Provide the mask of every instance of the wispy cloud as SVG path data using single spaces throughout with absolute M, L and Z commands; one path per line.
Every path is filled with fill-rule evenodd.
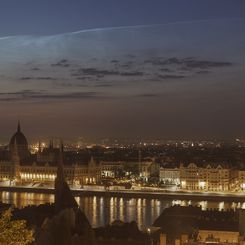
M 156 98 L 161 96 L 161 94 L 153 93 L 145 93 L 141 94 L 138 94 L 136 97 L 151 98 Z
M 51 67 L 69 67 L 71 64 L 70 65 L 67 59 L 62 59 L 60 60 L 56 63 L 51 64 Z
M 160 57 L 154 57 L 150 59 L 144 61 L 144 63 L 148 63 L 154 65 L 160 66 L 173 65 L 179 65 L 188 67 L 193 68 L 197 68 L 204 69 L 216 67 L 225 67 L 230 66 L 233 64 L 231 62 L 217 61 L 207 60 L 203 60 L 192 57 L 181 58 L 175 57 L 168 58 Z
M 76 92 L 56 93 L 50 93 L 46 91 L 39 91 L 27 90 L 23 90 L 21 91 L 5 93 L 0 93 L 0 101 L 23 101 L 38 100 L 42 99 L 43 100 L 63 100 L 70 99 L 68 100 L 75 99 L 89 99 L 93 98 L 93 99 L 97 98 L 101 98 L 105 97 L 100 93 L 92 91 L 88 92 Z
M 106 60 L 102 60 L 98 58 L 90 60 L 86 63 L 81 60 L 72 60 L 72 63 L 69 58 L 58 59 L 45 65 L 40 66 L 31 62 L 27 65 L 30 72 L 16 79 L 30 82 L 49 81 L 50 83 L 45 84 L 46 88 L 53 86 L 56 88 L 75 87 L 79 88 L 86 87 L 97 87 L 97 88 L 118 86 L 119 85 L 130 86 L 130 83 L 141 82 L 166 82 L 182 80 L 192 77 L 201 77 L 219 70 L 220 68 L 225 69 L 234 66 L 233 62 L 198 58 L 194 57 L 158 57 L 158 56 L 147 58 L 140 56 L 128 55 Z M 70 70 L 66 68 L 70 66 Z
M 187 76 L 179 75 L 170 74 L 162 75 L 161 74 L 157 76 L 159 77 L 157 78 L 164 79 L 181 79 L 186 77 Z
M 50 76 L 44 77 L 46 76 L 42 77 L 35 77 L 28 76 L 24 77 L 21 77 L 20 80 L 54 80 L 58 79 L 54 77 L 48 77 Z

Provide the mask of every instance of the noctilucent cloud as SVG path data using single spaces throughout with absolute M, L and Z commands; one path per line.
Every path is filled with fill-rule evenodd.
M 244 6 L 242 2 L 233 5 L 231 1 L 222 1 L 224 7 L 220 10 L 221 1 L 207 1 L 197 4 L 193 1 L 188 1 L 184 4 L 176 1 L 157 1 L 151 5 L 152 1 L 122 1 L 117 5 L 111 1 L 88 1 L 53 1 L 51 5 L 44 1 L 38 8 L 30 1 L 24 1 L 21 8 L 18 1 L 4 1 L 6 13 L 0 13 L 5 21 L 1 21 L 0 46 L 0 103 L 2 138 L 7 138 L 14 129 L 17 120 L 21 119 L 26 134 L 33 137 L 54 136 L 70 137 L 75 136 L 96 137 L 149 137 L 175 139 L 185 138 L 204 139 L 214 138 L 229 139 L 237 137 L 244 137 L 245 75 L 245 19 L 241 18 L 241 11 Z M 10 2 L 15 4 L 7 22 L 7 14 L 10 9 Z M 27 11 L 30 15 L 18 20 Z M 37 17 L 46 11 L 40 21 Z M 125 12 L 119 14 L 119 7 Z M 59 19 L 59 28 L 55 27 Z M 45 24 L 48 20 L 51 24 Z M 111 16 L 107 15 L 110 10 Z

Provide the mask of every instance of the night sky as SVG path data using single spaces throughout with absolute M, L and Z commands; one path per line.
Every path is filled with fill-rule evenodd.
M 6 139 L 14 132 L 18 118 L 22 123 L 22 127 L 28 138 L 52 137 L 56 136 L 65 137 L 83 136 L 88 138 L 101 137 L 148 137 L 170 139 L 229 139 L 245 137 L 245 80 L 245 17 L 245 1 L 212 1 L 197 1 L 111 0 L 66 1 L 58 0 L 46 1 L 10 0 L 0 1 L 0 88 L 1 138 Z

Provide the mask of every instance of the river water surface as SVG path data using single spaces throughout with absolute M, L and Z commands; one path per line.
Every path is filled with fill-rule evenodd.
M 221 210 L 241 208 L 245 208 L 245 202 L 226 202 L 204 201 L 178 200 L 155 199 L 151 198 L 131 198 L 87 196 L 76 197 L 76 199 L 82 209 L 85 213 L 93 227 L 97 227 L 106 225 L 114 221 L 119 219 L 126 222 L 132 221 L 136 221 L 141 229 L 143 229 L 148 226 L 151 226 L 154 221 L 161 213 L 164 209 L 173 205 L 177 204 L 185 206 L 190 205 L 197 205 L 202 206 L 202 209 L 214 208 Z M 54 202 L 54 195 L 50 194 L 24 193 L 8 192 L 0 192 L 0 200 L 5 203 L 13 204 L 17 207 L 23 207 L 29 205 L 37 205 L 45 203 L 50 203 Z

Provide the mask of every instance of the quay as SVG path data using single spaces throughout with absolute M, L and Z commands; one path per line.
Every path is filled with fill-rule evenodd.
M 190 200 L 213 201 L 228 201 L 241 202 L 245 202 L 245 194 L 241 193 L 221 192 L 205 192 L 183 191 L 156 190 L 113 190 L 89 189 L 90 190 L 80 189 L 74 189 L 70 188 L 74 196 L 101 196 L 106 197 L 141 198 L 151 198 L 171 200 Z M 31 193 L 54 194 L 54 188 L 42 187 L 35 187 L 13 186 L 0 186 L 0 192 L 14 192 Z

